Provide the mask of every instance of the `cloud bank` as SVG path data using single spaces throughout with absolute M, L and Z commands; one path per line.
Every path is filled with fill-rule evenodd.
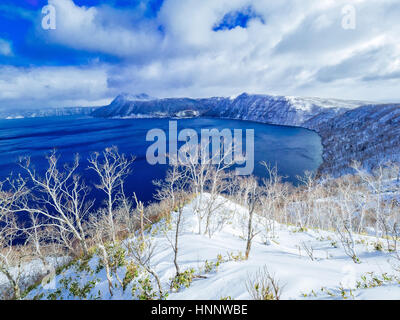
M 33 17 L 34 30 L 28 33 L 29 42 L 33 39 L 46 48 L 63 48 L 70 55 L 78 57 L 84 53 L 84 60 L 51 67 L 39 64 L 28 66 L 3 65 L 0 70 L 0 107 L 16 104 L 23 106 L 87 105 L 100 104 L 110 100 L 119 92 L 146 93 L 157 97 L 178 96 L 204 97 L 209 96 L 230 96 L 244 91 L 256 93 L 329 97 L 365 100 L 399 100 L 400 46 L 398 39 L 400 32 L 400 4 L 398 0 L 320 0 L 285 0 L 281 1 L 251 0 L 164 0 L 156 9 L 149 12 L 151 1 L 141 1 L 134 6 L 119 6 L 107 1 L 98 6 L 80 5 L 71 0 L 48 0 L 57 11 L 57 30 L 43 30 L 40 26 L 40 10 Z M 342 28 L 343 7 L 350 4 L 355 8 L 355 29 Z M 7 50 L 7 39 L 0 39 L 0 55 L 12 54 L 11 46 Z

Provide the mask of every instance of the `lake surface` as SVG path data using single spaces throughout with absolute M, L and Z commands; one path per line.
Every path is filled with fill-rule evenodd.
M 118 147 L 120 152 L 136 156 L 133 168 L 133 173 L 127 180 L 127 189 L 129 193 L 136 192 L 139 198 L 144 201 L 151 201 L 154 190 L 152 180 L 163 178 L 167 169 L 167 165 L 157 165 L 153 166 L 147 163 L 145 155 L 147 149 L 153 142 L 146 142 L 146 135 L 149 130 L 155 128 L 163 129 L 167 134 L 170 119 L 105 119 L 80 116 L 69 116 L 67 117 L 57 117 L 5 120 L 0 120 L 0 180 L 4 179 L 12 172 L 19 172 L 17 161 L 20 156 L 31 155 L 32 162 L 39 171 L 46 166 L 45 156 L 50 150 L 56 148 L 64 161 L 72 161 L 74 153 L 79 153 L 81 158 L 81 167 L 80 172 L 89 183 L 95 178 L 89 171 L 84 170 L 88 164 L 86 160 L 93 151 L 101 151 L 113 145 Z M 267 176 L 265 169 L 259 164 L 262 160 L 278 166 L 280 175 L 287 176 L 287 181 L 296 183 L 296 175 L 301 175 L 307 170 L 312 171 L 316 170 L 322 162 L 322 148 L 320 138 L 315 132 L 301 128 L 278 126 L 235 120 L 227 120 L 203 118 L 178 120 L 178 131 L 187 128 L 195 129 L 199 134 L 201 129 L 242 129 L 244 138 L 246 129 L 255 129 L 255 166 L 254 175 L 261 177 Z M 94 191 L 93 196 L 100 199 L 100 194 Z

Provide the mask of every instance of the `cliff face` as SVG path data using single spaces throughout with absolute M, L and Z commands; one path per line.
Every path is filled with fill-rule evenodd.
M 370 168 L 388 160 L 400 160 L 399 136 L 400 130 L 400 105 L 382 105 L 359 101 L 350 101 L 334 99 L 306 98 L 263 95 L 250 95 L 245 93 L 235 98 L 224 98 L 218 97 L 203 99 L 175 98 L 165 99 L 140 99 L 127 95 L 120 95 L 108 106 L 95 110 L 92 115 L 98 117 L 178 117 L 182 114 L 192 114 L 198 116 L 247 120 L 271 124 L 297 126 L 315 130 L 321 137 L 324 148 L 323 155 L 324 162 L 320 168 L 320 173 L 332 174 L 336 176 L 348 172 L 352 160 L 360 161 Z

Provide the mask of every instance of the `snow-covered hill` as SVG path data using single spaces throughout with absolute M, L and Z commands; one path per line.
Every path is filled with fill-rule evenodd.
M 230 222 L 220 226 L 212 237 L 197 234 L 198 222 L 194 212 L 194 201 L 186 206 L 183 211 L 183 227 L 179 239 L 179 248 L 178 261 L 181 271 L 192 270 L 193 280 L 187 288 L 183 286 L 178 290 L 170 290 L 171 278 L 175 276 L 174 254 L 163 230 L 164 219 L 155 224 L 147 232 L 155 247 L 151 265 L 160 278 L 163 289 L 170 292 L 167 299 L 247 299 L 251 298 L 246 286 L 247 279 L 253 279 L 257 272 L 266 268 L 282 288 L 281 299 L 400 299 L 399 277 L 391 264 L 390 254 L 374 249 L 375 237 L 355 235 L 356 247 L 361 263 L 357 265 L 347 256 L 333 232 L 318 230 L 300 230 L 296 227 L 282 225 L 275 222 L 275 233 L 266 244 L 260 233 L 254 240 L 249 260 L 241 259 L 247 241 L 242 239 L 247 226 L 242 222 L 247 220 L 248 212 L 244 208 L 220 196 L 217 217 L 226 216 Z M 111 296 L 105 270 L 99 263 L 99 256 L 95 255 L 87 261 L 78 261 L 61 271 L 45 286 L 40 285 L 28 294 L 27 298 L 58 299 L 139 299 L 131 293 L 141 292 L 146 276 L 139 270 L 135 270 L 134 275 L 127 272 L 131 258 L 128 253 L 125 257 L 127 263 L 116 270 L 120 280 L 124 279 L 125 290 L 113 276 L 113 295 Z M 265 222 L 259 216 L 255 222 L 255 228 L 263 228 Z M 153 278 L 149 284 L 157 291 Z M 307 254 L 305 248 L 309 248 L 312 254 Z M 205 202 L 208 195 L 202 195 Z M 219 224 L 214 220 L 214 227 Z

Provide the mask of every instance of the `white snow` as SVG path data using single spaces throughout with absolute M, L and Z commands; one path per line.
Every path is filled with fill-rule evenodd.
M 40 259 L 35 259 L 29 262 L 22 265 L 21 270 L 19 270 L 15 267 L 11 269 L 11 273 L 15 279 L 18 274 L 18 270 L 22 274 L 21 278 L 21 282 L 25 285 L 22 286 L 25 287 L 34 282 L 41 276 L 55 271 L 55 269 L 67 263 L 71 259 L 68 257 L 47 257 L 45 266 Z M 0 273 L 0 289 L 9 286 L 8 278 L 2 273 Z
M 233 299 L 251 299 L 246 287 L 246 280 L 265 265 L 283 287 L 281 299 L 342 299 L 341 287 L 345 288 L 345 296 L 349 299 L 400 299 L 400 286 L 396 277 L 380 286 L 372 288 L 356 288 L 356 283 L 370 272 L 379 277 L 383 274 L 396 275 L 393 265 L 399 262 L 391 258 L 390 254 L 375 250 L 372 245 L 374 238 L 369 236 L 357 235 L 356 251 L 362 263 L 356 264 L 345 254 L 333 232 L 318 230 L 299 231 L 296 227 L 275 223 L 276 237 L 270 241 L 270 245 L 265 245 L 262 237 L 256 235 L 248 261 L 225 261 L 217 269 L 209 273 L 204 272 L 205 261 L 217 261 L 217 256 L 222 255 L 225 259 L 230 254 L 244 253 L 246 243 L 242 236 L 242 228 L 246 223 L 247 213 L 245 209 L 232 202 L 220 197 L 222 205 L 216 213 L 216 218 L 223 214 L 230 217 L 229 222 L 211 237 L 197 234 L 198 220 L 194 213 L 194 201 L 185 207 L 183 213 L 183 232 L 179 239 L 179 252 L 178 261 L 182 271 L 193 267 L 197 274 L 206 277 L 193 280 L 191 286 L 169 294 L 168 299 L 219 299 L 229 297 Z M 163 221 L 153 225 L 154 239 L 157 243 L 153 264 L 165 289 L 169 288 L 170 280 L 175 274 L 172 250 L 163 232 L 155 232 Z M 132 299 L 131 286 L 124 291 L 115 289 L 112 298 L 110 295 L 104 269 L 93 276 L 84 276 L 71 267 L 56 277 L 55 288 L 61 288 L 60 280 L 67 277 L 80 280 L 82 284 L 92 279 L 98 279 L 91 293 L 91 298 L 96 297 L 103 299 Z M 29 299 L 41 292 L 47 294 L 56 291 L 39 287 L 28 294 Z M 303 242 L 314 249 L 314 261 L 312 261 L 301 246 Z M 91 269 L 95 270 L 99 260 L 95 256 L 90 262 Z M 65 299 L 73 299 L 63 288 L 60 295 Z M 123 266 L 118 271 L 122 280 L 126 270 Z M 256 228 L 261 228 L 260 219 L 256 219 Z M 334 247 L 333 242 L 338 243 L 338 247 Z
M 299 110 L 310 111 L 313 106 L 317 106 L 323 108 L 334 108 L 353 109 L 368 104 L 375 104 L 372 102 L 361 101 L 355 100 L 329 99 L 313 97 L 304 97 L 286 96 L 287 101 L 297 109 Z

